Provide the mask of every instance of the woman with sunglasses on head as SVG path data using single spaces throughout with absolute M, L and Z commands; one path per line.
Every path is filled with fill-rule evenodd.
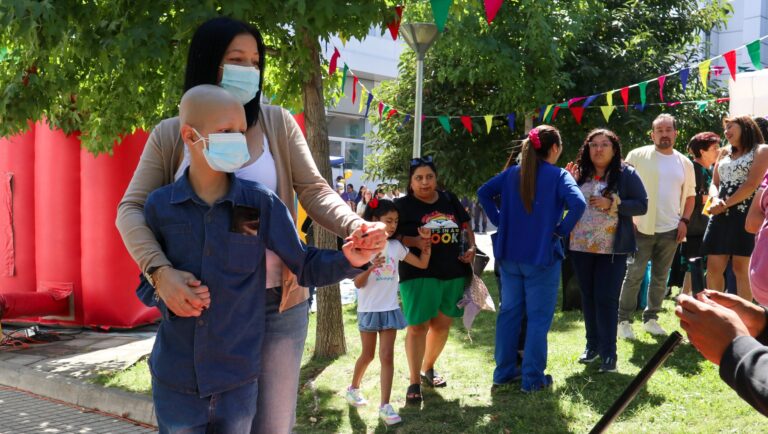
M 309 216 L 316 222 L 342 237 L 352 236 L 357 246 L 373 253 L 385 245 L 386 237 L 383 224 L 366 223 L 333 191 L 319 173 L 298 124 L 285 109 L 259 103 L 266 60 L 266 52 L 261 34 L 252 26 L 230 18 L 218 17 L 205 22 L 196 30 L 189 47 L 183 91 L 202 84 L 217 84 L 232 93 L 244 106 L 248 128 L 246 134 L 249 157 L 247 162 L 232 161 L 228 165 L 238 178 L 259 182 L 277 193 L 296 220 L 294 201 L 296 195 Z M 193 288 L 201 285 L 200 277 L 173 268 L 144 220 L 143 207 L 149 193 L 181 176 L 189 165 L 189 158 L 181 139 L 179 118 L 175 117 L 161 121 L 151 133 L 133 177 L 118 209 L 117 226 L 128 250 L 157 294 L 177 316 L 194 317 L 201 315 L 204 302 L 193 293 Z M 262 353 L 257 414 L 253 432 L 274 433 L 290 433 L 294 423 L 300 366 L 308 324 L 308 289 L 297 285 L 297 281 L 275 254 L 267 250 L 266 261 L 267 296 L 266 331 Z
M 404 315 L 408 324 L 406 335 L 406 351 L 410 373 L 410 381 L 406 397 L 408 403 L 416 404 L 422 401 L 420 382 L 429 387 L 445 387 L 447 383 L 433 368 L 445 345 L 452 320 L 463 315 L 463 309 L 457 308 L 457 303 L 463 296 L 466 278 L 471 274 L 471 265 L 475 253 L 474 236 L 471 230 L 470 218 L 454 194 L 437 189 L 437 168 L 430 157 L 412 159 L 410 166 L 407 196 L 394 200 L 399 212 L 398 235 L 402 237 L 403 243 L 419 252 L 427 242 L 431 244 L 431 259 L 426 269 L 420 269 L 403 262 L 400 267 L 400 290 Z M 418 231 L 419 226 L 431 230 L 431 238 L 422 238 Z
M 493 241 L 494 257 L 500 262 L 503 298 L 497 318 L 495 355 L 496 365 L 492 380 L 495 386 L 508 384 L 521 380 L 523 392 L 533 392 L 552 386 L 552 377 L 545 374 L 547 355 L 547 335 L 554 315 L 561 270 L 561 262 L 564 257 L 564 241 L 583 213 L 586 205 L 584 198 L 572 176 L 566 171 L 554 165 L 563 151 L 558 129 L 547 125 L 541 125 L 531 130 L 523 143 L 521 164 L 512 166 L 490 180 L 477 191 L 478 197 L 490 220 L 498 229 Z M 522 371 L 517 367 L 519 337 L 523 313 L 527 314 L 527 326 Z M 500 207 L 495 202 L 496 196 L 501 198 Z
M 632 216 L 641 215 L 647 213 L 647 194 L 639 176 L 633 168 L 622 162 L 621 143 L 615 133 L 606 129 L 595 129 L 588 133 L 575 164 L 570 162 L 566 168 L 574 177 L 589 205 L 571 233 L 569 248 L 571 260 L 580 285 L 582 306 L 586 331 L 586 348 L 577 361 L 587 364 L 601 358 L 600 373 L 617 371 L 616 343 L 618 319 L 619 297 L 626 269 L 627 255 L 635 254 L 636 246 Z

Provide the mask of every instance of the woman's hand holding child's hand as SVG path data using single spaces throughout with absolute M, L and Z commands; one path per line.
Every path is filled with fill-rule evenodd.
M 420 237 L 421 244 L 420 245 L 420 250 L 427 251 L 431 252 L 431 244 L 432 246 L 431 238 L 432 236 L 431 229 L 430 229 L 423 226 L 418 228 L 418 232 Z

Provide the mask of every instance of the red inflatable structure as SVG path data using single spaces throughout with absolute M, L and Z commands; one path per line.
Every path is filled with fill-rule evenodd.
M 82 149 L 77 135 L 68 136 L 44 123 L 36 123 L 27 132 L 0 140 L 0 263 L 0 317 L 4 320 L 58 325 L 129 328 L 155 321 L 160 316 L 156 310 L 144 307 L 135 296 L 139 270 L 126 251 L 115 225 L 117 206 L 132 176 L 147 138 L 146 132 L 138 132 L 125 138 L 112 154 L 95 156 Z

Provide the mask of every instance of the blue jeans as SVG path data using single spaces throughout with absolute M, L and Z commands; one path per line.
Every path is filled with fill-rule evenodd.
M 252 433 L 276 434 L 290 433 L 294 426 L 302 356 L 308 329 L 308 303 L 305 301 L 281 313 L 279 311 L 281 296 L 279 290 L 269 288 L 266 295 L 266 328 L 262 352 L 261 370 L 259 375 L 260 391 L 258 398 L 257 417 L 253 422 Z
M 248 433 L 257 410 L 256 403 L 259 390 L 258 381 L 254 380 L 237 388 L 202 398 L 196 395 L 180 392 L 167 387 L 152 378 L 152 393 L 157 421 L 160 434 L 182 433 L 187 434 L 204 434 L 210 432 L 229 434 L 241 434 Z
M 547 360 L 547 335 L 553 319 L 561 270 L 561 261 L 556 261 L 550 266 L 535 266 L 513 261 L 501 261 L 501 274 L 503 299 L 497 319 L 495 350 L 496 366 L 493 377 L 493 383 L 500 384 L 510 382 L 521 373 L 517 369 L 518 351 L 518 343 L 523 315 L 527 314 L 528 319 L 522 368 L 522 386 L 524 390 L 532 390 L 547 385 L 544 374 Z
M 571 251 L 570 255 L 576 275 L 580 284 L 582 305 L 586 331 L 587 349 L 597 351 L 604 361 L 607 357 L 617 358 L 616 347 L 619 299 L 623 280 L 626 272 L 626 254 L 599 254 Z

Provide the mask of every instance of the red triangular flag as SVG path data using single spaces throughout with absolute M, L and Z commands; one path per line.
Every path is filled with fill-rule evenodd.
M 579 106 L 573 106 L 575 107 L 570 107 L 570 110 L 574 118 L 578 124 L 581 124 L 582 118 L 584 112 L 584 108 Z
M 621 88 L 620 92 L 622 99 L 624 103 L 625 110 L 629 111 L 628 110 L 629 86 L 628 88 L 628 86 L 624 86 L 626 87 Z
M 560 107 L 556 105 L 553 109 L 553 114 L 552 112 L 551 120 L 554 121 L 559 111 Z
M 337 62 L 340 56 L 340 54 L 337 48 L 334 48 L 334 52 L 331 58 L 329 66 L 329 75 L 333 75 L 337 69 Z
M 426 118 L 426 115 L 422 115 L 421 118 L 421 120 L 423 123 Z
M 388 114 L 388 115 L 386 119 L 388 120 L 394 115 L 398 113 L 399 112 L 395 109 L 391 109 Z
M 659 93 L 661 101 L 664 102 L 664 97 L 663 93 L 665 81 L 666 79 L 666 75 L 663 75 L 658 77 L 659 89 Z
M 735 50 L 731 50 L 723 55 L 731 75 L 732 78 L 735 82 L 736 76 L 737 71 L 736 66 L 736 54 Z
M 398 35 L 402 16 L 403 6 L 396 6 L 395 10 L 397 18 L 387 24 L 387 26 L 393 39 L 396 40 Z
M 383 102 L 379 102 L 378 107 L 378 111 L 380 118 L 382 117 L 383 113 L 384 104 Z
M 468 116 L 461 116 L 460 119 L 465 128 L 469 131 L 470 135 L 471 134 L 473 129 L 472 126 L 472 122 L 470 117 Z
M 352 98 L 352 102 L 353 106 L 355 103 L 357 93 L 356 88 L 357 90 L 357 85 L 359 80 L 357 76 L 353 76 L 353 81 Z
M 484 0 L 487 21 L 490 26 L 495 17 L 502 4 L 503 0 Z
M 730 101 L 730 99 L 729 97 L 725 97 L 723 98 L 719 98 L 714 101 L 717 103 L 721 103 Z

